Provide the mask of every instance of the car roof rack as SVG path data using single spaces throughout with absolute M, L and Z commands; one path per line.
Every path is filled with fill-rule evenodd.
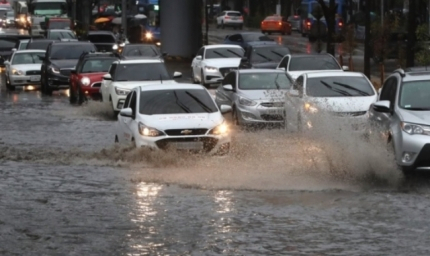
M 398 73 L 401 77 L 405 77 L 405 71 L 401 68 L 394 70 L 393 73 Z

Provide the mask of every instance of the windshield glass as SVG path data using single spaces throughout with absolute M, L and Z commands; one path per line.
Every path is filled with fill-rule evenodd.
M 88 35 L 88 40 L 94 43 L 115 43 L 115 39 L 113 35 L 109 35 L 100 34 L 96 35 Z
M 46 50 L 50 43 L 54 41 L 32 41 L 34 42 L 29 42 L 27 45 L 26 49 L 35 49 Z
M 50 22 L 49 23 L 49 29 L 69 29 L 70 27 L 70 22 L 68 21 L 52 21 Z
M 44 57 L 46 53 L 42 52 L 32 53 L 33 52 L 28 52 L 26 53 L 16 53 L 13 58 L 12 61 L 12 65 L 29 64 L 35 64 L 42 63 L 42 60 L 38 57 Z
M 214 49 L 207 49 L 205 52 L 205 59 L 224 58 L 242 58 L 244 55 L 244 51 L 243 49 L 233 48 L 218 48 Z
M 346 97 L 369 96 L 376 94 L 368 80 L 363 77 L 351 77 L 343 76 L 341 77 L 323 77 L 311 78 L 307 79 L 306 84 L 306 95 L 313 97 Z
M 67 59 L 79 59 L 79 57 L 83 54 L 81 53 L 95 51 L 94 45 L 90 44 L 84 44 L 78 45 L 80 44 L 74 45 L 68 44 L 64 45 L 58 44 L 54 44 L 51 49 L 50 58 L 54 60 Z
M 14 12 L 7 12 L 6 16 L 9 18 L 14 18 L 15 17 Z
M 151 46 L 146 46 L 134 45 L 132 46 L 125 46 L 125 47 L 122 54 L 125 56 L 130 57 L 135 56 L 154 57 L 160 56 L 161 54 L 155 49 Z
M 274 41 L 267 36 L 263 34 L 259 33 L 251 33 L 249 34 L 242 34 L 242 36 L 245 42 L 260 41 Z
M 287 89 L 291 87 L 291 82 L 285 73 L 280 73 L 252 73 L 240 74 L 239 81 L 239 89 L 244 90 L 259 90 L 280 89 Z
M 226 15 L 229 16 L 233 16 L 237 17 L 241 16 L 241 13 L 237 12 L 227 12 Z
M 266 18 L 265 17 L 265 21 L 280 21 L 281 19 L 281 17 L 271 16 L 270 16 Z
M 18 50 L 26 49 L 28 44 L 28 42 L 21 42 L 19 46 L 19 49 Z
M 292 56 L 291 59 L 288 69 L 288 71 L 301 71 L 306 70 L 308 71 L 313 70 L 311 71 L 320 70 L 341 70 L 341 66 L 337 63 L 335 59 L 329 56 L 320 57 L 316 56 L 296 57 Z
M 273 46 L 269 46 L 267 47 L 254 47 L 252 51 L 251 60 L 252 63 L 269 62 L 280 62 L 282 58 L 286 55 L 290 53 L 289 49 L 285 47 Z
M 218 111 L 211 97 L 206 90 L 198 89 L 192 89 L 186 90 L 179 89 L 175 90 L 170 90 L 148 91 L 141 92 L 140 103 L 140 113 L 146 115 L 180 114 L 193 113 L 213 113 Z
M 76 39 L 76 37 L 72 32 L 64 31 L 63 32 L 57 31 L 51 31 L 48 36 L 48 39 L 54 39 L 58 40 L 63 39 Z
M 430 81 L 412 81 L 410 82 L 406 82 L 402 85 L 400 93 L 399 103 L 401 108 L 413 110 L 430 110 Z
M 61 15 L 65 13 L 66 13 L 66 4 L 64 3 L 43 2 L 38 2 L 40 3 L 33 3 L 32 8 L 33 6 L 34 14 L 37 15 L 42 15 L 40 16 L 47 15 Z
M 167 80 L 171 80 L 169 75 L 164 64 L 165 63 L 141 63 L 137 64 L 121 64 L 116 68 L 115 77 L 114 76 L 115 81 L 148 81 Z
M 104 72 L 108 72 L 111 65 L 115 60 L 118 60 L 115 58 L 109 58 L 107 59 L 90 59 L 86 61 L 85 62 L 83 66 L 82 64 L 82 68 L 79 73 L 91 73 Z

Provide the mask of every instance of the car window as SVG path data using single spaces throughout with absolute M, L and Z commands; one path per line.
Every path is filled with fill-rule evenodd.
M 141 92 L 140 99 L 140 105 L 139 110 L 141 114 L 148 115 L 179 114 L 196 113 L 213 113 L 218 111 L 218 110 L 207 90 L 197 89 L 178 89 L 176 90 L 158 90 Z M 170 116 L 170 118 L 175 118 L 175 116 Z
M 21 42 L 19 46 L 18 50 L 26 49 L 28 44 L 28 42 Z
M 123 108 L 128 108 L 129 106 L 130 101 L 131 97 L 131 96 L 134 92 L 134 91 L 130 93 L 129 93 L 126 98 L 124 104 Z
M 330 56 L 319 57 L 313 56 L 307 56 L 303 57 L 291 57 L 291 60 L 288 69 L 288 71 L 319 70 L 341 70 L 340 66 L 335 59 Z
M 115 38 L 111 35 L 97 34 L 93 35 L 88 35 L 87 39 L 91 42 L 96 43 L 114 43 L 116 42 Z
M 82 66 L 82 68 L 80 71 L 80 73 L 91 73 L 104 72 L 108 72 L 112 63 L 116 60 L 118 59 L 114 58 L 106 59 L 108 58 L 104 59 L 90 59 L 86 60 Z
M 41 52 L 39 53 L 16 53 L 13 55 L 12 64 L 11 62 L 12 65 L 31 64 L 35 64 L 42 63 L 40 57 L 44 57 L 45 53 Z
M 225 47 L 227 48 L 223 48 L 207 49 L 205 52 L 205 59 L 224 58 L 242 58 L 244 55 L 244 50 L 242 49 L 237 48 L 233 48 Z
M 69 29 L 70 27 L 70 21 L 53 21 L 49 22 L 49 29 Z
M 281 20 L 281 17 L 273 16 L 268 16 L 270 17 L 266 17 L 265 20 L 266 21 L 277 21 Z
M 237 17 L 241 16 L 241 13 L 237 12 L 227 12 L 227 14 L 228 16 Z
M 112 79 L 114 79 L 114 76 L 118 65 L 117 63 L 113 63 L 110 68 L 109 70 L 109 74 L 110 74 Z
M 280 73 L 250 73 L 240 74 L 239 79 L 239 89 L 244 90 L 263 90 L 284 89 L 289 89 L 291 85 L 291 82 L 285 73 Z
M 76 37 L 73 33 L 69 32 L 63 32 L 55 31 L 51 31 L 48 36 L 48 39 L 54 39 L 58 40 L 63 39 L 76 39 Z
M 390 100 L 391 90 L 391 89 L 393 86 L 397 81 L 398 80 L 394 77 L 390 77 L 392 78 L 387 79 L 383 85 L 383 90 L 382 88 L 381 94 L 379 100 L 383 101 L 384 100 Z
M 290 59 L 289 56 L 285 56 L 281 61 L 279 65 L 279 68 L 285 68 L 286 71 L 287 69 L 287 67 L 289 59 Z
M 59 43 L 52 46 L 50 54 L 50 58 L 54 60 L 67 59 L 79 59 L 82 54 L 82 53 L 95 51 L 94 45 L 90 44 L 78 44 L 74 45 L 67 43 L 68 44 L 63 44 Z
M 304 82 L 304 78 L 305 77 L 301 76 L 296 79 L 296 80 L 293 84 L 293 89 L 298 91 L 299 93 L 299 95 L 303 95 L 303 88 Z
M 118 65 L 115 72 L 115 76 L 114 81 L 151 81 L 170 80 L 171 78 L 168 73 L 164 64 L 165 63 L 139 63 L 137 64 L 122 64 Z
M 246 33 L 242 35 L 243 39 L 247 42 L 260 41 L 274 41 L 274 40 L 265 35 L 261 33 Z
M 363 77 L 347 76 L 334 76 L 330 77 L 322 77 L 308 78 L 306 82 L 306 92 L 307 96 L 316 97 L 350 97 L 371 96 L 375 94 L 374 90 L 368 80 Z
M 136 97 L 137 99 L 136 92 L 134 91 L 132 91 L 132 94 L 130 100 L 129 108 L 133 109 L 132 110 L 132 115 L 133 117 L 136 116 Z
M 399 106 L 402 108 L 412 110 L 423 110 L 427 111 L 430 110 L 430 81 L 426 80 L 421 81 L 417 81 L 405 82 L 402 85 L 399 97 Z
M 229 85 L 227 84 L 233 85 L 233 83 L 235 79 L 235 72 L 231 72 L 229 73 L 225 76 L 225 77 L 222 82 L 222 85 Z
M 252 49 L 251 56 L 251 61 L 252 63 L 271 62 L 280 62 L 282 58 L 286 55 L 290 53 L 289 49 L 285 47 L 272 46 L 269 46 L 265 47 L 255 47 Z

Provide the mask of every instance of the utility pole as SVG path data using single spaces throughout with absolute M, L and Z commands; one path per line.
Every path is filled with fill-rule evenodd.
M 123 38 L 127 38 L 127 0 L 122 0 L 121 14 L 122 18 L 121 19 L 123 34 L 122 33 Z
M 364 60 L 364 73 L 368 78 L 370 81 L 371 77 L 370 56 L 370 46 L 371 48 L 370 41 L 370 31 L 371 27 L 370 6 L 370 0 L 366 0 L 365 5 L 365 39 L 364 45 L 365 43 Z
M 381 0 L 381 27 L 384 23 L 384 0 Z
M 205 0 L 205 4 L 204 8 L 205 12 L 205 30 L 206 28 L 205 37 L 205 45 L 208 45 L 209 43 L 208 35 L 209 29 L 209 16 L 208 12 L 213 10 L 211 8 L 209 11 L 208 7 L 208 0 L 206 0 Z M 212 0 L 209 0 L 210 2 Z
M 278 4 L 276 6 L 276 13 L 277 15 L 281 15 L 281 2 L 282 1 L 278 0 Z

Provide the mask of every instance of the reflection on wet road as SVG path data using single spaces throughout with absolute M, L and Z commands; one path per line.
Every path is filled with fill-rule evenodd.
M 424 176 L 408 183 L 388 182 L 374 178 L 360 180 L 344 179 L 345 175 L 354 177 L 355 173 L 343 171 L 341 180 L 323 168 L 311 170 L 306 165 L 310 157 L 297 150 L 304 143 L 294 140 L 294 135 L 272 136 L 268 133 L 238 133 L 235 138 L 237 145 L 230 156 L 220 158 L 177 155 L 168 156 L 114 145 L 114 121 L 111 116 L 109 107 L 97 102 L 91 102 L 80 107 L 68 105 L 67 91 L 56 92 L 52 97 L 42 96 L 38 90 L 6 91 L 2 80 L 0 95 L 0 255 L 322 255 L 430 255 L 430 247 L 427 242 L 430 223 L 430 185 L 429 178 Z

